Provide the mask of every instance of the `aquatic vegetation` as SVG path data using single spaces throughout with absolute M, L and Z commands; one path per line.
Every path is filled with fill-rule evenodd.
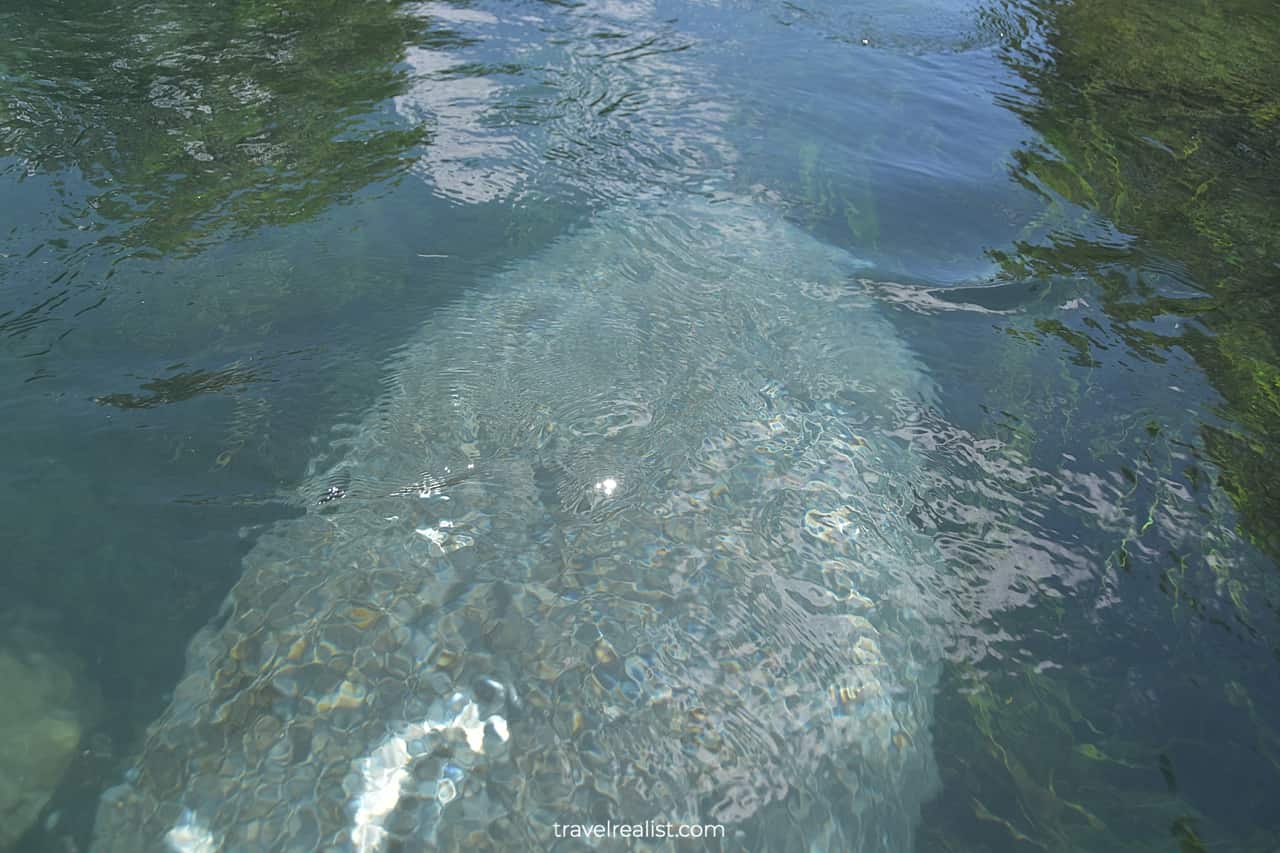
M 1213 744 L 1192 742 L 1173 718 L 1146 731 L 1123 717 L 1108 722 L 1105 704 L 1086 716 L 1093 724 L 1060 725 L 1063 698 L 1043 691 L 1029 703 L 1026 682 L 1055 681 L 1074 705 L 1094 704 L 1110 680 L 1081 672 L 994 667 L 954 677 L 969 700 L 954 734 L 939 733 L 944 781 L 975 790 L 1010 792 L 974 803 L 968 830 L 960 814 L 941 822 L 954 836 L 932 839 L 953 849 L 1052 849 L 1132 849 L 1144 837 L 1153 849 L 1207 850 L 1222 844 L 1261 851 L 1276 846 L 1276 832 L 1248 825 L 1267 811 L 1264 793 L 1277 785 L 1274 718 L 1244 696 L 1262 686 L 1277 649 L 1275 613 L 1280 594 L 1273 562 L 1280 554 L 1275 483 L 1280 477 L 1280 353 L 1275 339 L 1278 175 L 1268 154 L 1279 142 L 1270 59 L 1280 51 L 1280 24 L 1266 3 L 1239 2 L 1211 8 L 1191 3 L 995 4 L 986 10 L 992 30 L 1001 33 L 1006 64 L 1027 84 L 1002 98 L 1040 137 L 1016 153 L 1012 176 L 1067 215 L 1007 250 L 992 250 L 1008 280 L 1086 281 L 1090 311 L 1010 324 L 1012 339 L 1043 347 L 1056 340 L 1072 369 L 1053 413 L 1045 413 L 1026 392 L 996 394 L 997 409 L 1010 412 L 1024 458 L 1071 447 L 1059 421 L 1090 422 L 1093 458 L 1107 460 L 1122 477 L 1121 504 L 1128 516 L 1102 566 L 1136 597 L 1150 583 L 1164 596 L 1167 623 L 1219 671 L 1182 698 L 1207 718 L 1235 720 L 1239 728 L 1212 731 Z M 1111 430 L 1099 427 L 1100 389 L 1087 387 L 1089 371 L 1119 359 L 1175 365 L 1189 355 L 1218 393 L 1190 423 L 1171 412 L 1127 412 Z M 1237 801 L 1237 812 L 1175 774 L 1175 764 L 1224 763 L 1228 753 L 1260 792 Z M 1055 608 L 1046 604 L 1023 616 L 1008 612 L 1001 620 L 1005 631 L 1030 637 Z M 1097 630 L 1096 624 L 1067 614 L 1057 632 L 1064 637 Z M 1230 663 L 1216 657 L 1210 631 L 1231 637 Z M 965 749 L 970 722 L 985 734 L 981 749 Z M 1166 713 L 1132 708 L 1139 718 L 1161 719 Z
M 939 733 L 939 741 L 960 743 L 960 737 L 972 737 L 972 724 L 980 737 L 976 750 L 962 753 L 955 762 L 943 756 L 944 782 L 973 792 L 969 814 L 936 825 L 923 842 L 933 848 L 950 851 L 1007 850 L 1075 851 L 1168 850 L 1171 837 L 1180 850 L 1212 849 L 1212 840 L 1232 836 L 1230 828 L 1216 827 L 1178 795 L 1171 768 L 1158 747 L 1119 734 L 1105 704 L 1083 684 L 1099 688 L 1106 680 L 1076 673 L 1039 672 L 1029 667 L 990 678 L 970 668 L 953 673 L 955 691 L 946 690 L 948 717 L 939 707 L 939 726 L 963 729 L 965 734 Z M 1081 697 L 1094 697 L 1082 708 Z
M 414 164 L 429 136 L 426 126 L 397 117 L 388 102 L 408 84 L 401 63 L 409 43 L 451 43 L 451 32 L 399 2 L 291 4 L 288 13 L 275 3 L 149 4 L 144 15 L 127 2 L 69 2 L 13 3 L 0 10 L 0 24 L 8 34 L 0 48 L 0 173 L 6 181 L 4 264 L 0 271 L 0 339 L 10 353 L 31 357 L 57 352 L 68 333 L 128 352 L 135 358 L 162 351 L 195 360 L 194 348 L 212 342 L 237 351 L 280 332 L 283 317 L 300 322 L 404 286 L 422 266 L 412 254 L 384 249 L 394 215 L 370 203 Z M 336 219 L 325 214 L 348 204 L 359 211 Z
M 1092 283 L 1050 280 L 1053 297 L 1042 301 L 1030 293 L 955 294 L 926 310 L 917 298 L 925 325 L 965 317 L 1009 331 L 969 350 L 974 363 L 990 364 L 971 434 L 925 412 L 916 428 L 927 474 L 921 518 L 961 580 L 961 615 L 939 695 L 934 729 L 945 793 L 925 810 L 923 846 L 949 850 L 1167 849 L 1171 837 L 1186 850 L 1223 845 L 1265 850 L 1277 837 L 1265 828 L 1268 792 L 1275 784 L 1274 744 L 1274 716 L 1230 696 L 1267 691 L 1275 626 L 1264 605 L 1275 584 L 1272 565 L 1237 531 L 1236 507 L 1212 479 L 1213 465 L 1197 443 L 1198 422 L 1184 417 L 1188 389 L 1151 390 L 1152 378 L 1169 376 L 1163 363 L 1134 364 L 1107 323 Z M 1090 334 L 1093 365 L 1076 363 L 1077 348 L 1040 331 L 1043 313 Z M 1228 761 L 1258 792 L 1226 802 L 1203 782 Z M 1135 375 L 1128 389 L 1109 374 L 1120 357 Z M 1027 307 L 995 315 L 976 302 Z M 1163 780 L 1172 774 L 1184 780 L 1174 791 Z
M 1116 243 L 1110 236 L 1068 231 L 1049 242 L 1028 242 L 997 256 L 1011 276 L 1084 274 L 1102 286 L 1102 303 L 1114 326 L 1134 348 L 1152 358 L 1173 347 L 1189 351 L 1223 397 L 1221 420 L 1205 419 L 1201 435 L 1207 453 L 1222 471 L 1219 482 L 1235 501 L 1244 531 L 1262 548 L 1280 557 L 1280 508 L 1271 485 L 1280 475 L 1280 352 L 1275 335 L 1275 259 L 1280 253 L 1280 224 L 1274 202 L 1280 187 L 1267 153 L 1280 144 L 1280 125 L 1269 67 L 1280 46 L 1280 26 L 1268 4 L 1245 0 L 1210 9 L 1195 3 L 1112 4 L 1092 2 L 1052 5 L 1036 15 L 1027 6 L 993 7 L 992 14 L 1006 33 L 1029 35 L 1006 43 L 1007 63 L 1033 87 L 1028 97 L 1005 100 L 1043 139 L 1016 154 L 1015 177 L 1053 199 L 1064 200 L 1103 217 L 1131 239 Z M 1170 261 L 1185 268 L 1179 280 L 1193 283 L 1202 292 L 1175 296 L 1158 283 Z M 1150 323 L 1170 314 L 1187 320 L 1175 333 L 1156 333 Z M 1119 266 L 1145 271 L 1137 279 L 1118 273 Z
M 152 255 L 194 251 L 239 232 L 309 219 L 366 187 L 408 167 L 413 150 L 427 140 L 424 130 L 379 120 L 375 107 L 404 86 L 396 63 L 424 25 L 398 2 L 294 4 L 248 3 L 192 5 L 184 3 L 150 3 L 144 16 L 130 10 L 130 4 L 12 4 L 0 19 L 8 32 L 0 63 L 15 71 L 0 78 L 0 120 L 9 130 L 0 141 L 0 154 L 29 172 L 74 175 L 95 185 L 83 215 L 126 253 Z M 74 87 L 58 85 L 73 74 Z
M 847 238 L 850 244 L 873 250 L 878 246 L 879 224 L 876 216 L 875 201 L 864 164 L 857 182 L 858 195 L 854 197 L 835 191 L 820 160 L 818 143 L 808 141 L 799 146 L 799 177 L 803 201 L 799 213 L 807 224 L 812 226 L 825 219 L 843 219 L 848 229 Z
M 253 369 L 233 365 L 218 371 L 208 371 L 200 370 L 177 372 L 170 376 L 142 383 L 141 388 L 148 393 L 143 395 L 124 393 L 107 395 L 97 398 L 98 403 L 125 409 L 147 408 L 189 399 L 197 394 L 240 389 L 260 380 Z

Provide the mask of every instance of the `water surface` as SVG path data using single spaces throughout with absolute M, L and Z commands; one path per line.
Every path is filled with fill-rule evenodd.
M 1280 50 L 1280 23 L 1268 4 L 1077 3 L 345 3 L 11 2 L 0 14 L 0 402 L 6 427 L 0 455 L 0 533 L 8 551 L 0 584 L 8 646 L 51 642 L 81 685 L 82 730 L 73 758 L 18 850 L 86 848 L 99 794 L 122 779 L 182 674 L 186 644 L 213 616 L 266 529 L 310 510 L 298 486 L 343 460 L 352 428 L 377 407 L 404 345 L 442 311 L 608 211 L 675 198 L 747 199 L 870 266 L 847 275 L 921 361 L 937 392 L 883 438 L 922 460 L 907 523 L 946 559 L 949 620 L 931 733 L 942 785 L 917 824 L 920 850 L 1274 849 L 1280 746 L 1276 712 L 1278 351 L 1275 334 L 1277 105 L 1269 59 Z

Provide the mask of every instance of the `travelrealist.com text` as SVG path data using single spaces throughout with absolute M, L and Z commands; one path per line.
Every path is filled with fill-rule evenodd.
M 653 838 L 688 838 L 692 839 L 713 838 L 721 839 L 725 837 L 725 827 L 721 824 L 675 824 L 668 822 L 648 820 L 640 823 L 616 823 L 612 821 L 592 824 L 577 824 L 553 823 L 555 838 L 597 839 L 630 838 L 640 839 Z

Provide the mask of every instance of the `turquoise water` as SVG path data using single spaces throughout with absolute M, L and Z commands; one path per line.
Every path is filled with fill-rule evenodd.
M 5 845 L 35 851 L 89 848 L 138 849 L 180 822 L 236 821 L 176 782 L 165 788 L 155 743 L 198 757 L 231 749 L 180 721 L 227 699 L 215 689 L 179 690 L 201 666 L 225 674 L 231 651 L 191 640 L 207 624 L 229 632 L 273 577 L 318 588 L 325 607 L 365 606 L 341 590 L 363 559 L 432 577 L 478 615 L 414 624 L 421 632 L 459 631 L 448 688 L 426 677 L 394 719 L 371 691 L 345 769 L 379 758 L 379 740 L 466 678 L 483 675 L 524 698 L 524 716 L 468 683 L 465 696 L 509 720 L 510 752 L 473 766 L 459 747 L 458 802 L 371 812 L 336 775 L 333 820 L 388 823 L 405 844 L 538 846 L 552 818 L 644 819 L 679 801 L 682 819 L 724 817 L 733 849 L 1108 850 L 1271 850 L 1280 845 L 1274 497 L 1276 398 L 1274 195 L 1276 115 L 1264 60 L 1280 42 L 1271 9 L 1243 3 L 1228 17 L 1194 7 L 936 3 L 269 3 L 10 2 L 0 13 L 0 399 L 5 426 L 0 454 L 0 670 L 19 692 L 0 723 Z M 897 725 L 842 711 L 857 636 L 784 608 L 760 590 L 763 583 L 868 596 Z M 616 786 L 530 808 L 512 778 L 541 765 L 525 744 L 546 742 Z M 102 795 L 125 782 L 162 804 L 156 827 L 98 816 Z M 635 776 L 591 764 L 645 754 L 677 790 L 631 797 Z M 894 582 L 839 580 L 814 568 L 833 560 L 875 567 Z M 437 543 L 421 529 L 474 542 L 409 564 L 405 542 Z M 665 690 L 690 700 L 698 731 L 673 734 Z M 485 632 L 510 606 L 514 635 L 505 659 Z M 842 538 L 854 518 L 873 518 L 884 546 Z M 562 678 L 576 654 L 596 655 L 595 682 Z M 296 826 L 261 849 L 317 846 Z M 634 741 L 609 725 L 631 701 Z M 241 768 L 227 804 L 262 780 Z M 666 749 L 690 737 L 720 759 Z M 693 506 L 691 529 L 653 524 Z M 354 616 L 372 649 L 384 623 Z M 426 671 L 440 651 L 421 648 L 408 666 Z M 547 582 L 548 564 L 592 581 Z M 394 494 L 427 473 L 444 485 Z M 233 721 L 237 734 L 279 711 Z M 857 478 L 829 460 L 851 453 Z M 319 541 L 341 529 L 346 552 Z

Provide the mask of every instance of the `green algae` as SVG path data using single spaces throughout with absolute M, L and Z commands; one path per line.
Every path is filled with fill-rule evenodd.
M 1062 447 L 1070 422 L 1099 416 L 1087 376 L 1101 364 L 1132 356 L 1156 365 L 1190 356 L 1219 396 L 1185 432 L 1162 415 L 1124 413 L 1111 428 L 1090 428 L 1092 455 L 1115 464 L 1127 484 L 1122 500 L 1129 523 L 1116 532 L 1102 569 L 1124 583 L 1153 583 L 1165 599 L 1164 625 L 1205 658 L 1212 655 L 1204 629 L 1220 631 L 1247 649 L 1241 660 L 1217 660 L 1213 671 L 1169 673 L 1186 684 L 1168 691 L 1214 708 L 1221 728 L 1205 730 L 1202 743 L 1146 731 L 1106 706 L 1117 688 L 1087 667 L 1039 672 L 1024 665 L 953 667 L 938 712 L 945 784 L 983 793 L 966 814 L 947 813 L 927 827 L 921 850 L 1273 850 L 1280 840 L 1274 827 L 1229 824 L 1196 807 L 1205 795 L 1188 789 L 1177 768 L 1246 753 L 1258 791 L 1244 784 L 1237 796 L 1259 804 L 1280 780 L 1276 719 L 1253 698 L 1280 653 L 1274 619 L 1280 592 L 1273 564 L 1280 550 L 1280 339 L 1277 335 L 1280 182 L 1272 160 L 1280 138 L 1272 65 L 1280 50 L 1280 22 L 1266 3 L 1080 3 L 1004 4 L 985 10 L 1003 37 L 1005 62 L 1029 88 L 1005 101 L 1039 136 L 1015 153 L 1011 177 L 1043 198 L 1050 213 L 1010 248 L 990 250 L 1006 280 L 1087 281 L 1097 302 L 1091 322 L 1056 317 L 1011 321 L 989 398 L 1010 451 L 1029 459 L 1040 448 Z M 1085 636 L 1096 628 L 1079 615 L 1045 603 L 1001 621 L 1008 633 L 1032 635 L 1051 619 L 1060 637 Z M 1073 378 L 1055 381 L 1058 418 L 1043 411 L 1031 359 L 1018 349 L 1058 346 Z M 1196 519 L 1203 543 L 1176 536 L 1179 519 Z M 1250 544 L 1271 559 L 1241 559 Z
M 1005 6 L 993 11 L 1007 33 L 1037 32 L 1037 38 L 1011 39 L 1005 45 L 1007 64 L 1034 89 L 1034 97 L 1008 103 L 1043 139 L 1016 153 L 1013 177 L 1057 204 L 1066 203 L 1104 218 L 1133 240 L 1093 239 L 1085 229 L 1061 229 L 1049 240 L 1023 242 L 992 254 L 1010 276 L 1083 274 L 1101 286 L 1104 309 L 1128 344 L 1150 359 L 1177 348 L 1190 353 L 1222 396 L 1219 423 L 1207 418 L 1200 433 L 1208 456 L 1220 469 L 1219 483 L 1235 502 L 1243 532 L 1274 557 L 1280 555 L 1280 497 L 1273 484 L 1280 481 L 1280 346 L 1275 332 L 1280 299 L 1275 287 L 1280 246 L 1280 179 L 1268 155 L 1280 142 L 1272 60 L 1280 51 L 1280 24 L 1267 3 L 1240 0 L 1214 7 L 1192 2 L 1111 4 L 1100 2 L 1052 4 L 1033 14 L 1027 7 Z M 1153 287 L 1154 271 L 1168 269 L 1171 260 L 1202 293 L 1174 297 Z M 1167 314 L 1190 319 L 1175 334 L 1152 331 L 1149 322 Z M 1077 351 L 1095 348 L 1079 335 L 1066 338 Z M 1149 271 L 1136 279 L 1117 273 L 1120 266 Z
M 402 90 L 406 80 L 398 65 L 407 45 L 418 39 L 422 23 L 397 2 L 195 4 L 168 2 L 148 5 L 145 16 L 130 11 L 126 3 L 63 5 L 56 14 L 40 14 L 17 3 L 2 17 L 9 33 L 0 61 L 23 72 L 0 79 L 1 120 L 10 130 L 0 140 L 0 156 L 18 158 L 30 173 L 72 170 L 98 186 L 87 200 L 94 221 L 124 223 L 109 230 L 125 252 L 149 256 L 196 251 L 234 234 L 310 219 L 368 186 L 406 169 L 427 134 L 379 115 L 375 107 Z M 50 90 L 41 82 L 69 79 L 73 84 Z

